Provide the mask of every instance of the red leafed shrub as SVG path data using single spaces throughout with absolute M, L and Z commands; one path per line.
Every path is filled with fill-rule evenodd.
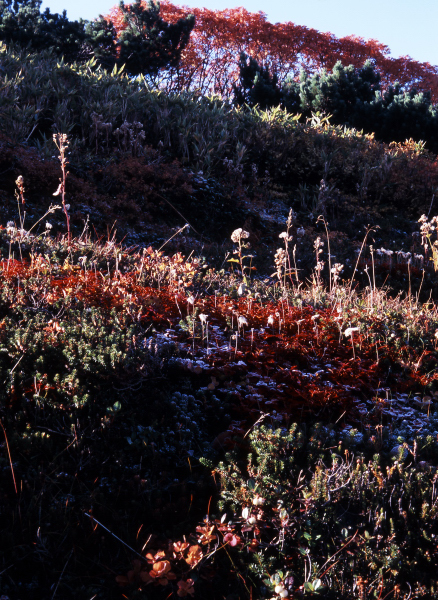
M 323 32 L 290 22 L 271 24 L 263 12 L 252 13 L 242 7 L 223 10 L 210 10 L 206 8 L 188 8 L 163 0 L 161 4 L 161 15 L 167 21 L 174 22 L 187 14 L 188 10 L 195 16 L 196 23 L 188 45 L 184 51 L 178 68 L 170 71 L 167 82 L 168 90 L 181 91 L 189 87 L 200 90 L 204 94 L 215 92 L 229 97 L 232 92 L 232 85 L 238 77 L 238 64 L 240 52 L 244 52 L 276 71 L 281 81 L 288 75 L 295 76 L 301 67 L 310 72 L 324 67 L 331 70 L 337 61 L 361 67 L 367 59 L 372 59 L 381 73 L 384 86 L 398 81 L 401 85 L 421 90 L 432 90 L 432 95 L 436 100 L 438 92 L 438 68 L 428 63 L 421 63 L 408 57 L 392 58 L 388 46 L 375 40 L 366 40 L 354 35 L 338 38 L 330 32 Z M 108 15 L 118 32 L 126 27 L 119 7 L 115 6 Z

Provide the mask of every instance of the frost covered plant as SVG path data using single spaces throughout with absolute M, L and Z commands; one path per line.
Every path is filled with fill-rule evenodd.
M 274 262 L 278 279 L 281 283 L 283 276 L 286 272 L 286 254 L 284 248 L 279 248 L 276 252 L 274 258 Z
M 248 278 L 245 273 L 245 271 L 250 271 L 255 268 L 244 264 L 244 259 L 251 259 L 254 257 L 251 255 L 244 255 L 244 251 L 250 247 L 250 243 L 243 241 L 249 238 L 249 233 L 241 228 L 237 228 L 231 235 L 231 240 L 238 246 L 233 250 L 233 254 L 237 255 L 238 258 L 231 258 L 227 261 L 233 263 L 238 263 L 240 267 L 240 270 L 244 280 L 244 284 L 248 282 Z
M 24 227 L 24 222 L 26 213 L 21 214 L 20 203 L 21 199 L 21 204 L 24 208 L 25 203 L 24 192 L 25 192 L 24 185 L 24 181 L 22 175 L 20 175 L 15 182 L 18 190 L 16 193 L 17 202 L 21 228 L 22 230 Z
M 347 328 L 344 332 L 344 334 L 346 337 L 350 337 L 353 351 L 353 357 L 355 360 L 355 354 L 354 343 L 353 334 L 360 331 L 358 327 L 349 327 L 351 328 Z
M 296 268 L 292 269 L 291 265 L 289 249 L 289 244 L 294 237 L 290 235 L 290 231 L 293 221 L 293 212 L 291 208 L 285 225 L 287 230 L 279 234 L 279 238 L 284 241 L 284 249 L 282 248 L 278 249 L 275 255 L 274 259 L 276 270 L 276 275 L 284 290 L 286 289 L 286 281 L 288 276 L 290 277 L 293 271 L 295 270 L 295 274 L 297 273 Z M 295 255 L 296 245 L 294 248 L 294 257 Z
M 332 267 L 331 269 L 332 279 L 333 288 L 336 288 L 338 284 L 340 277 L 340 275 L 344 268 L 344 265 L 343 265 L 339 263 L 335 263 Z
M 321 273 L 325 263 L 319 258 L 323 251 L 322 249 L 323 243 L 320 237 L 317 237 L 314 243 L 314 247 L 316 258 L 315 275 L 314 279 L 317 287 L 319 288 L 321 285 Z
M 420 231 L 422 238 L 422 244 L 424 248 L 425 255 L 427 258 L 429 247 L 432 252 L 432 256 L 430 260 L 432 261 L 434 266 L 434 270 L 437 271 L 438 269 L 438 239 L 432 242 L 432 238 L 434 231 L 438 235 L 438 216 L 433 217 L 429 222 L 427 218 L 423 213 L 418 222 L 422 225 L 420 225 Z
M 199 314 L 199 318 L 201 322 L 202 332 L 202 342 L 204 339 L 204 333 L 206 330 L 207 348 L 207 355 L 208 353 L 208 315 L 206 314 Z

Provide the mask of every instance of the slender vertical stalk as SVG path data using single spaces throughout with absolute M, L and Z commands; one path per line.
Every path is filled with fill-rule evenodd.
M 329 237 L 328 226 L 326 221 L 322 214 L 320 215 L 317 220 L 318 223 L 318 221 L 322 221 L 324 225 L 326 232 L 327 241 L 328 245 L 328 252 L 329 274 L 329 291 L 331 295 L 332 287 L 332 278 L 331 263 L 331 259 L 330 242 Z
M 5 439 L 8 454 L 13 480 L 15 491 L 17 495 L 19 493 L 18 492 L 15 475 L 11 456 L 10 449 L 7 436 L 3 424 L 0 419 L 0 425 L 2 428 Z
M 61 164 L 62 178 L 60 178 L 60 183 L 57 190 L 53 195 L 56 196 L 61 194 L 62 202 L 62 206 L 66 219 L 68 242 L 69 247 L 71 243 L 70 218 L 68 212 L 69 206 L 65 202 L 65 196 L 66 180 L 69 173 L 66 169 L 68 162 L 66 155 L 66 151 L 68 147 L 68 143 L 67 134 L 53 134 L 53 140 L 59 151 L 59 157 Z

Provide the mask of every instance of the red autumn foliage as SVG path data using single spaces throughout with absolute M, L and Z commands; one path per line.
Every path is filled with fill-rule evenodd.
M 185 581 L 182 580 L 178 582 L 178 588 L 177 595 L 181 597 L 186 597 L 189 593 L 192 597 L 194 594 L 194 582 L 192 579 L 188 579 Z
M 189 88 L 199 90 L 201 94 L 216 93 L 226 96 L 231 96 L 232 86 L 238 76 L 238 63 L 240 51 L 250 55 L 278 74 L 280 82 L 288 76 L 296 77 L 302 68 L 309 72 L 322 68 L 332 69 L 338 60 L 359 67 L 368 59 L 372 59 L 382 76 L 382 82 L 384 86 L 398 82 L 407 88 L 415 87 L 419 91 L 431 90 L 433 99 L 438 99 L 438 68 L 426 62 L 421 63 L 407 56 L 395 58 L 390 56 L 390 48 L 374 39 L 367 40 L 353 35 L 339 38 L 329 32 L 322 32 L 290 22 L 270 24 L 264 12 L 252 13 L 241 7 L 222 11 L 203 8 L 190 8 L 173 4 L 167 0 L 162 0 L 161 5 L 161 15 L 167 22 L 174 22 L 189 13 L 195 14 L 196 24 L 178 67 L 170 70 L 167 74 L 166 85 L 168 90 L 181 91 Z M 124 25 L 119 6 L 114 6 L 107 17 L 114 23 L 117 31 L 123 30 Z
M 173 363 L 174 372 L 192 380 L 207 390 L 210 382 L 218 398 L 228 397 L 233 421 L 218 443 L 222 449 L 248 445 L 245 437 L 255 424 L 265 420 L 286 424 L 315 417 L 326 422 L 343 419 L 375 429 L 395 411 L 394 400 L 400 393 L 419 392 L 436 381 L 437 342 L 412 347 L 401 343 L 400 331 L 388 332 L 388 315 L 370 310 L 370 306 L 357 305 L 355 309 L 336 301 L 319 308 L 303 303 L 295 307 L 293 295 L 254 297 L 235 298 L 227 294 L 209 295 L 192 282 L 197 263 L 188 262 L 179 255 L 167 258 L 148 248 L 144 253 L 125 253 L 118 260 L 131 266 L 124 273 L 117 267 L 113 270 L 87 270 L 66 260 L 63 264 L 51 265 L 48 256 L 39 255 L 26 262 L 11 259 L 0 262 L 0 287 L 12 291 L 2 299 L 6 309 L 17 304 L 26 307 L 38 305 L 41 310 L 51 309 L 62 299 L 68 308 L 71 297 L 82 303 L 84 309 L 97 306 L 113 320 L 123 317 L 144 327 L 166 332 L 178 348 Z M 311 501 L 298 495 L 290 513 L 276 506 L 266 506 L 258 492 L 249 487 L 243 491 L 245 510 L 230 519 L 207 519 L 184 541 L 169 540 L 158 549 L 147 549 L 143 561 L 135 560 L 127 574 L 115 578 L 119 585 L 167 591 L 171 587 L 180 598 L 195 594 L 193 575 L 208 586 L 222 567 L 217 557 L 211 566 L 205 563 L 224 548 L 224 555 L 240 552 L 248 556 L 271 544 L 276 531 L 285 530 L 295 536 L 297 519 L 313 510 Z M 146 286 L 141 277 L 146 273 L 168 270 L 171 264 L 193 287 L 185 290 L 178 277 L 170 278 L 158 289 L 149 281 Z M 59 315 L 43 323 L 44 341 L 53 346 L 65 344 L 65 331 Z M 418 310 L 417 323 L 427 331 L 427 314 Z M 390 388 L 392 397 L 382 397 L 381 382 Z M 24 338 L 16 341 L 18 348 L 25 354 L 27 342 Z M 383 481 L 380 471 L 373 467 L 371 471 L 377 482 Z M 0 343 L 4 343 L 4 328 L 0 321 Z M 50 391 L 42 379 L 39 393 Z M 422 410 L 427 411 L 430 402 L 423 397 Z M 36 391 L 36 382 L 26 393 L 30 396 Z M 293 550 L 287 561 L 297 560 Z M 18 399 L 11 393 L 11 401 L 18 404 Z M 354 336 L 345 332 L 354 329 Z
M 287 420 L 302 419 L 316 413 L 327 418 L 347 413 L 351 419 L 361 419 L 365 411 L 361 398 L 372 398 L 381 381 L 385 381 L 396 392 L 414 392 L 431 382 L 437 376 L 431 371 L 426 374 L 419 366 L 430 362 L 433 357 L 407 346 L 398 347 L 392 340 L 383 341 L 385 323 L 376 318 L 370 320 L 366 333 L 355 333 L 353 351 L 350 338 L 345 338 L 341 330 L 336 309 L 322 309 L 317 312 L 311 306 L 295 307 L 281 299 L 277 302 L 262 303 L 250 298 L 232 299 L 228 296 L 214 297 L 206 296 L 195 299 L 194 307 L 208 318 L 210 351 L 206 352 L 204 336 L 196 329 L 194 341 L 191 328 L 176 335 L 175 340 L 193 356 L 190 361 L 181 363 L 180 368 L 188 372 L 189 376 L 204 379 L 207 387 L 213 380 L 216 394 L 232 395 L 234 399 L 234 418 L 226 432 L 219 435 L 213 443 L 216 448 L 230 448 L 262 414 L 274 411 Z M 152 324 L 156 329 L 176 328 L 182 317 L 194 311 L 178 279 L 189 285 L 196 270 L 196 262 L 186 262 L 180 254 L 167 259 L 150 249 L 139 259 L 139 272 L 115 272 L 110 279 L 98 271 L 88 270 L 66 263 L 58 272 L 50 277 L 50 287 L 43 290 L 42 305 L 51 305 L 67 297 L 75 298 L 87 307 L 97 306 L 106 311 L 115 309 L 146 326 Z M 15 286 L 21 280 L 35 279 L 35 288 L 29 288 L 29 293 L 41 295 L 37 279 L 49 266 L 43 256 L 29 263 L 10 259 L 0 262 L 0 280 Z M 170 285 L 159 290 L 139 283 L 140 273 L 157 274 L 171 266 L 178 274 Z M 63 328 L 53 319 L 43 331 L 52 345 L 62 342 Z M 11 300 L 25 306 L 35 300 L 23 294 Z M 213 542 L 212 531 L 201 530 L 200 543 Z M 245 330 L 238 327 L 238 317 L 245 317 Z M 191 546 L 187 560 L 198 561 Z M 352 322 L 357 318 L 353 313 L 344 317 Z M 196 364 L 197 356 L 202 359 L 202 367 Z M 378 412 L 367 419 L 381 418 Z

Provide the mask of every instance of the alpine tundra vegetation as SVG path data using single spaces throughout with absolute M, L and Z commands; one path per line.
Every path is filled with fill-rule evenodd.
M 369 44 L 358 39 L 348 42 L 362 51 L 362 64 L 327 64 L 327 70 L 287 79 L 286 66 L 273 45 L 265 65 L 248 44 L 238 51 L 237 9 L 228 13 L 227 27 L 234 32 L 223 52 L 234 52 L 236 72 L 209 71 L 226 16 L 219 11 L 194 12 L 194 19 L 167 2 L 123 5 L 90 25 L 40 11 L 40 2 L 0 2 L 0 354 L 0 592 L 2 599 L 144 599 L 189 598 L 227 600 L 438 598 L 438 542 L 438 283 L 438 167 L 434 134 L 420 136 L 436 118 L 434 69 L 416 64 L 404 70 L 432 94 L 390 80 L 398 65 L 380 49 L 374 66 L 366 62 Z M 202 90 L 197 54 L 205 41 L 198 22 L 211 26 L 204 67 L 218 88 Z M 307 33 L 307 69 L 315 65 L 310 39 L 346 50 L 347 42 Z M 395 114 L 404 114 L 408 136 L 392 139 Z M 246 28 L 272 24 L 239 8 Z M 142 48 L 135 64 L 129 49 Z

